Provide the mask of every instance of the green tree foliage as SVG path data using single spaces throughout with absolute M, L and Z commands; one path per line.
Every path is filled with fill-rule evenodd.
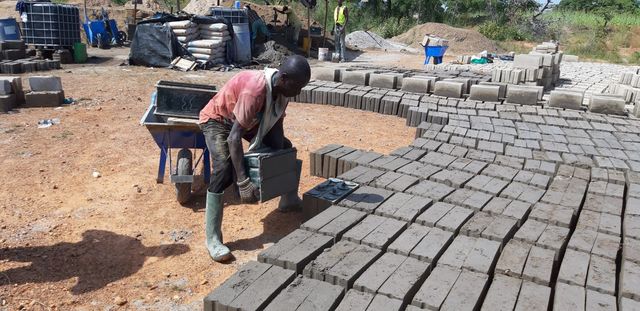
M 563 0 L 558 4 L 558 9 L 574 11 L 593 12 L 625 13 L 638 12 L 638 2 L 634 0 Z

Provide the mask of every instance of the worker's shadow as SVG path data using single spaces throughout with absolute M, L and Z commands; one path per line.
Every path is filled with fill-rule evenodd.
M 259 235 L 254 237 L 232 241 L 225 243 L 232 251 L 234 250 L 251 251 L 265 248 L 265 244 L 274 243 L 295 230 L 299 227 L 302 221 L 302 212 L 296 212 L 282 213 L 275 209 L 261 220 L 263 227 L 263 232 Z
M 82 235 L 83 239 L 75 243 L 69 243 L 65 242 L 47 246 L 41 246 L 6 248 L 0 249 L 0 260 L 6 260 L 18 262 L 31 262 L 26 266 L 0 271 L 0 285 L 34 283 L 56 282 L 77 277 L 77 284 L 70 290 L 74 294 L 80 294 L 89 292 L 102 288 L 108 284 L 136 273 L 143 265 L 147 257 L 167 257 L 180 255 L 187 252 L 191 249 L 185 244 L 172 244 L 146 247 L 138 240 L 132 237 L 101 230 L 87 230 Z

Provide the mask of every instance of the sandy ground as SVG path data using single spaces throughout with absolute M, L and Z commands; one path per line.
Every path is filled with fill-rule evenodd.
M 50 74 L 62 77 L 66 96 L 76 99 L 76 104 L 59 108 L 21 109 L 15 113 L 0 116 L 0 310 L 16 310 L 22 307 L 34 310 L 200 310 L 203 297 L 247 261 L 254 260 L 260 251 L 299 226 L 302 217 L 299 213 L 283 214 L 276 211 L 278 199 L 259 205 L 226 205 L 223 228 L 226 242 L 238 260 L 226 265 L 214 263 L 207 254 L 204 243 L 204 195 L 198 195 L 185 207 L 177 203 L 173 186 L 168 182 L 159 185 L 155 181 L 160 152 L 146 129 L 138 123 L 147 106 L 156 82 L 161 79 L 222 85 L 233 73 L 201 72 L 184 73 L 165 69 L 119 66 L 128 52 L 125 48 L 102 51 L 89 49 L 90 55 L 103 55 L 87 65 L 69 65 Z M 289 108 L 285 126 L 286 134 L 299 149 L 298 157 L 304 161 L 300 192 L 304 192 L 323 180 L 309 175 L 308 152 L 332 142 L 385 153 L 411 142 L 414 130 L 406 127 L 400 118 L 334 107 L 292 103 Z M 37 121 L 49 118 L 60 118 L 60 124 L 44 129 L 37 128 Z M 93 177 L 94 172 L 99 172 L 100 178 Z

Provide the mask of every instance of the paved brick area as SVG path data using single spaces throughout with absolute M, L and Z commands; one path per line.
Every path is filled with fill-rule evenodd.
M 463 78 L 467 86 L 484 80 L 491 71 L 484 66 L 485 73 L 434 75 L 427 80 L 403 78 L 412 84 L 405 90 L 424 90 L 424 94 L 313 80 L 296 100 L 316 104 L 329 104 L 393 115 L 407 119 L 407 125 L 417 127 L 414 142 L 387 155 L 332 144 L 310 154 L 311 173 L 327 178 L 334 177 L 359 184 L 357 189 L 340 199 L 330 198 L 330 208 L 306 211 L 310 218 L 300 228 L 261 253 L 257 262 L 250 262 L 205 298 L 205 310 L 552 310 L 640 310 L 640 120 L 632 116 L 618 116 L 549 107 L 546 94 L 541 102 L 536 96 L 521 105 L 431 95 L 438 79 Z M 562 87 L 590 94 L 599 94 L 611 83 L 618 83 L 619 74 L 630 67 L 601 64 L 568 63 L 562 67 Z M 398 80 L 372 76 L 378 85 L 392 85 L 400 89 Z M 369 75 L 352 74 L 353 81 L 368 79 Z

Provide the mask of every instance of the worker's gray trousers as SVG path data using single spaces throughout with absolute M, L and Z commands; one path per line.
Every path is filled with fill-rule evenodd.
M 231 130 L 231 123 L 211 120 L 199 125 L 204 135 L 206 144 L 210 154 L 211 160 L 212 172 L 208 189 L 211 193 L 221 193 L 235 181 L 234 171 L 227 140 Z M 267 146 L 275 150 L 292 148 L 292 143 L 284 136 L 283 125 L 283 119 L 280 119 L 272 128 L 263 139 L 263 143 Z M 255 136 L 256 130 L 245 134 L 244 138 L 249 141 Z
M 344 61 L 346 56 L 345 51 L 346 46 L 345 45 L 346 30 L 343 26 L 337 25 L 336 24 L 334 37 L 335 51 L 337 53 L 339 53 L 341 62 L 342 61 Z

